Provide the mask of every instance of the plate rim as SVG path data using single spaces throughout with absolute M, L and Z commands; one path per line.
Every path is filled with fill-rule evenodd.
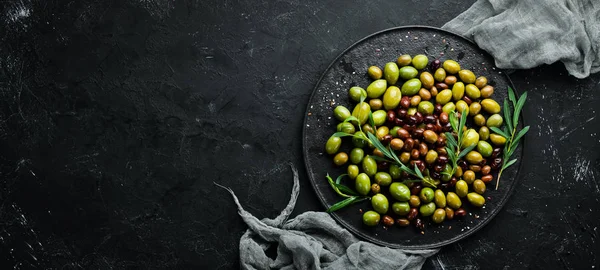
M 479 47 L 476 43 L 461 35 L 438 27 L 423 25 L 405 25 L 385 29 L 375 32 L 361 38 L 346 48 L 336 56 L 322 72 L 314 87 L 313 87 L 304 112 L 304 118 L 302 130 L 302 150 L 303 160 L 312 189 L 319 199 L 323 207 L 327 207 L 327 203 L 321 193 L 317 190 L 315 182 L 311 177 L 311 167 L 307 161 L 308 158 L 306 148 L 307 142 L 306 129 L 311 103 L 328 70 L 329 70 L 349 51 L 359 44 L 373 37 L 389 32 L 408 29 L 422 29 L 440 31 L 458 38 L 470 44 L 475 46 L 490 56 L 491 56 L 495 63 L 495 58 L 488 52 Z M 503 198 L 499 204 L 501 207 L 491 213 L 488 219 L 476 225 L 467 231 L 447 240 L 432 244 L 420 245 L 404 245 L 391 243 L 372 238 L 364 237 L 361 232 L 346 222 L 335 212 L 328 214 L 343 228 L 351 232 L 354 236 L 367 242 L 390 248 L 399 248 L 411 250 L 417 250 L 439 248 L 450 244 L 455 243 L 472 235 L 490 223 L 505 206 L 510 197 L 513 195 L 515 187 L 518 183 L 520 178 L 520 173 L 524 164 L 523 160 L 526 141 L 526 136 L 524 136 L 520 145 L 520 161 L 515 175 L 514 182 L 507 191 L 508 195 Z M 495 67 L 502 72 L 507 81 L 508 86 L 512 88 L 517 96 L 519 92 L 515 88 L 505 69 Z M 524 116 L 521 113 L 520 118 L 521 126 L 525 126 Z

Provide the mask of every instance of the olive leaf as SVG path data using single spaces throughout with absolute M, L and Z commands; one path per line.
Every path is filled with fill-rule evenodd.
M 331 135 L 334 137 L 341 137 L 354 136 L 354 135 L 349 133 L 343 132 L 335 132 L 335 133 Z
M 513 123 L 516 128 L 518 125 L 519 116 L 522 109 L 526 100 L 527 94 L 527 92 L 524 92 L 519 99 L 514 109 L 515 112 L 513 116 Z M 507 121 L 510 121 L 508 118 Z
M 507 168 L 512 165 L 517 161 L 517 159 L 513 159 L 511 160 L 504 165 L 503 168 Z
M 370 110 L 369 113 L 368 117 L 369 123 L 373 128 L 374 129 L 376 128 L 375 123 L 373 118 L 372 113 Z
M 465 156 L 466 155 L 476 147 L 476 145 L 472 145 L 464 149 L 459 153 L 458 158 L 459 159 Z
M 338 176 L 335 181 L 336 184 L 340 184 L 342 178 L 348 175 L 349 174 L 342 174 Z
M 326 177 L 330 185 L 338 195 L 345 197 L 351 197 L 351 196 L 346 194 L 342 192 L 341 191 L 338 187 L 338 186 L 329 175 L 328 173 L 326 176 Z
M 359 119 L 357 117 L 353 116 L 350 116 L 346 118 L 343 122 L 345 122 L 354 121 L 359 122 Z
M 327 208 L 326 212 L 329 213 L 336 211 L 349 205 L 363 201 L 369 198 L 367 197 L 352 196 L 333 205 L 328 209 Z
M 504 107 L 503 109 L 505 122 L 508 129 L 508 130 L 512 130 L 513 128 L 513 122 L 509 119 L 512 119 L 511 115 L 511 111 L 510 109 L 508 100 L 505 99 L 504 102 Z
M 509 85 L 508 90 L 508 96 L 509 100 L 513 103 L 511 104 L 516 107 L 516 102 L 517 104 L 514 91 Z M 507 120 L 510 119 L 509 117 Z
M 519 142 L 519 141 L 529 130 L 530 126 L 527 126 L 525 127 L 521 130 L 519 132 L 515 137 L 515 139 L 513 140 L 515 144 Z
M 489 129 L 493 131 L 499 135 L 500 135 L 507 139 L 510 139 L 510 136 L 508 134 L 496 127 L 490 127 Z
M 458 144 L 456 140 L 453 135 L 449 132 L 445 132 L 447 144 L 449 144 L 453 146 L 458 146 Z

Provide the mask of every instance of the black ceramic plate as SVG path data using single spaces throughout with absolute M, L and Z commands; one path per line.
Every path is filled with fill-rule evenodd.
M 492 57 L 465 38 L 443 30 L 429 27 L 412 26 L 389 29 L 367 37 L 353 45 L 336 58 L 324 73 L 315 88 L 308 105 L 303 131 L 304 158 L 309 177 L 315 191 L 326 209 L 342 199 L 329 186 L 325 176 L 329 173 L 333 178 L 344 173 L 347 166 L 337 167 L 332 163 L 332 157 L 324 153 L 325 142 L 335 131 L 338 122 L 333 116 L 333 108 L 338 105 L 344 105 L 352 111 L 353 106 L 348 97 L 348 89 L 353 86 L 360 86 L 366 88 L 371 81 L 366 74 L 368 67 L 372 65 L 383 67 L 386 62 L 394 62 L 400 54 L 426 54 L 430 60 L 437 59 L 443 60 L 450 59 L 458 60 L 462 68 L 472 70 L 477 76 L 482 75 L 487 77 L 490 84 L 496 88 L 493 98 L 501 104 L 507 94 L 507 87 L 511 84 L 509 78 L 500 69 L 496 68 Z M 492 220 L 506 202 L 515 186 L 520 161 L 503 173 L 499 189 L 494 191 L 493 182 L 488 185 L 488 191 L 483 195 L 488 198 L 484 208 L 472 208 L 466 203 L 462 204 L 469 213 L 464 219 L 447 221 L 440 225 L 434 224 L 426 218 L 426 229 L 424 235 L 413 226 L 402 228 L 395 226 L 387 229 L 380 225 L 372 228 L 363 225 L 360 209 L 371 210 L 370 201 L 361 202 L 332 213 L 333 217 L 344 227 L 365 240 L 381 245 L 396 248 L 421 249 L 439 247 L 459 240 L 472 234 Z M 343 151 L 349 152 L 351 143 L 344 137 Z M 522 151 L 517 151 L 514 157 L 521 160 Z M 346 178 L 346 185 L 353 187 L 352 181 Z

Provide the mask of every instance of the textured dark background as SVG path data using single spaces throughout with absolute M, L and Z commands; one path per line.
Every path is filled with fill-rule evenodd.
M 301 130 L 308 98 L 322 71 L 341 51 L 364 36 L 394 26 L 417 24 L 440 26 L 470 6 L 474 1 L 443 0 L 421 1 L 241 1 L 213 0 L 190 2 L 163 0 L 111 1 L 24 0 L 0 2 L 0 261 L 3 269 L 55 268 L 66 269 L 179 268 L 234 269 L 239 267 L 237 241 L 246 228 L 227 194 L 213 185 L 213 181 L 233 188 L 249 211 L 260 217 L 274 217 L 286 205 L 292 185 L 290 162 L 300 169 L 302 180 L 301 193 L 295 213 L 322 209 L 306 177 L 302 157 Z M 532 128 L 526 138 L 525 157 L 518 185 L 512 199 L 492 222 L 469 238 L 443 248 L 439 255 L 426 263 L 426 269 L 553 269 L 557 268 L 588 269 L 599 266 L 598 242 L 600 179 L 600 74 L 581 81 L 567 75 L 561 63 L 510 74 L 516 88 L 531 94 L 523 116 Z

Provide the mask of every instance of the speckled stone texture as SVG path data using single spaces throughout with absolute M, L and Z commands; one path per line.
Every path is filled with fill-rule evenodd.
M 238 269 L 238 240 L 246 228 L 228 194 L 211 183 L 217 182 L 234 189 L 246 209 L 259 217 L 275 217 L 287 203 L 292 186 L 290 162 L 303 169 L 301 133 L 308 100 L 321 73 L 345 48 L 369 34 L 395 26 L 421 24 L 439 27 L 469 7 L 475 1 L 311 1 L 289 0 L 274 1 L 64 0 L 14 0 L 0 3 L 0 264 L 2 269 L 56 268 L 61 269 L 162 269 L 167 268 Z M 524 109 L 524 121 L 532 127 L 527 137 L 522 171 L 512 199 L 488 225 L 468 238 L 443 248 L 439 255 L 425 264 L 426 269 L 510 269 L 598 268 L 598 242 L 600 179 L 600 74 L 580 81 L 568 76 L 560 64 L 511 73 L 511 78 L 518 91 L 529 91 L 529 100 Z M 306 171 L 300 169 L 301 192 L 294 215 L 309 210 L 324 210 L 308 181 Z

